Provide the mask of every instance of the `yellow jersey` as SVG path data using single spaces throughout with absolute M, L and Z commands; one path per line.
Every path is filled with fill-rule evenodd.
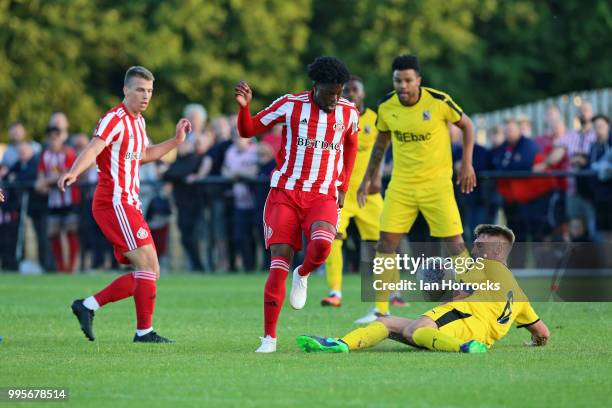
M 471 314 L 487 326 L 486 343 L 490 345 L 505 336 L 514 322 L 520 327 L 528 326 L 537 322 L 539 318 L 522 289 L 507 266 L 498 261 L 485 259 L 482 273 L 472 270 L 466 273 L 462 279 L 466 282 L 483 282 L 487 280 L 493 283 L 499 283 L 499 290 L 478 290 L 463 301 L 451 302 L 457 309 Z
M 448 123 L 454 123 L 460 120 L 462 115 L 462 110 L 447 94 L 431 88 L 421 87 L 419 100 L 415 105 L 409 106 L 402 105 L 396 93 L 392 92 L 381 100 L 378 107 L 378 116 L 376 124 L 378 132 L 390 132 L 392 140 L 393 166 L 391 180 L 392 184 L 401 183 L 416 184 L 420 183 L 450 180 L 453 172 L 452 165 L 451 142 Z
M 377 115 L 373 110 L 366 108 L 359 118 L 359 128 L 357 153 L 348 189 L 347 196 L 356 196 L 357 191 L 365 175 L 368 165 L 372 150 L 378 134 L 376 127 L 376 121 Z

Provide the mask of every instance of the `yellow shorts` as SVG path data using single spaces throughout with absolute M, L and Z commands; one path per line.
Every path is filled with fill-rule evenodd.
M 442 238 L 463 234 L 462 222 L 457 205 L 451 179 L 442 183 L 412 187 L 404 186 L 400 189 L 391 182 L 385 194 L 383 210 L 381 220 L 381 231 L 393 233 L 405 233 L 409 232 L 420 210 L 429 226 L 431 236 Z
M 351 219 L 355 217 L 355 222 L 362 240 L 367 241 L 378 241 L 380 232 L 380 221 L 383 205 L 383 200 L 381 194 L 374 194 L 368 195 L 366 203 L 364 207 L 360 208 L 356 199 L 349 198 L 348 193 L 344 205 L 340 212 L 338 228 L 338 233 L 346 239 L 346 231 Z
M 465 342 L 472 340 L 478 340 L 490 346 L 487 326 L 479 319 L 473 315 L 468 302 L 450 302 L 436 307 L 423 314 L 436 322 L 440 331 L 444 333 L 459 339 Z

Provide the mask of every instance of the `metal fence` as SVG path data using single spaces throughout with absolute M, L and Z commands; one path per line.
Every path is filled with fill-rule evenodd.
M 546 110 L 549 106 L 554 105 L 560 109 L 562 117 L 569 128 L 577 128 L 579 124 L 575 123 L 579 108 L 583 103 L 588 102 L 592 104 L 594 114 L 601 113 L 609 116 L 612 112 L 612 88 L 606 88 L 595 90 L 573 92 L 555 97 L 551 97 L 527 104 L 507 108 L 485 113 L 479 113 L 472 115 L 477 131 L 479 143 L 486 144 L 486 131 L 495 126 L 501 126 L 509 118 L 514 118 L 523 117 L 529 119 L 532 124 L 533 134 L 538 135 L 544 133 L 545 129 Z

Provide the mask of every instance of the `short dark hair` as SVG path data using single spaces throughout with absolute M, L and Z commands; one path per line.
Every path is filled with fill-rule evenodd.
M 154 81 L 155 79 L 151 71 L 146 68 L 142 66 L 132 66 L 126 71 L 124 79 L 124 85 L 128 85 L 132 77 L 139 77 L 150 81 Z
M 399 71 L 404 70 L 412 69 L 416 71 L 416 72 L 420 74 L 420 66 L 419 61 L 417 56 L 405 54 L 395 57 L 392 63 L 392 71 L 399 70 Z
M 308 66 L 308 75 L 310 79 L 316 83 L 335 84 L 343 85 L 349 81 L 350 77 L 349 70 L 343 62 L 337 58 L 329 56 L 319 56 Z
M 351 75 L 349 81 L 350 82 L 354 81 L 359 82 L 363 85 L 364 84 L 363 79 L 359 76 L 355 75 Z
M 506 226 L 497 224 L 479 224 L 474 231 L 474 236 L 476 239 L 479 235 L 484 234 L 504 237 L 510 244 L 514 244 L 515 240 L 515 234 L 511 229 Z
M 610 118 L 603 114 L 598 114 L 594 116 L 593 116 L 591 121 L 594 123 L 595 121 L 600 119 L 605 121 L 609 126 L 610 124 Z

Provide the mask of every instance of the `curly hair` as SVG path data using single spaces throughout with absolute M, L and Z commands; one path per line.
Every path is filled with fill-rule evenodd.
M 328 56 L 322 56 L 316 58 L 308 67 L 308 75 L 310 79 L 316 83 L 334 84 L 338 84 L 342 85 L 348 82 L 350 78 L 350 74 L 345 64 L 340 60 L 334 57 Z
M 400 55 L 395 57 L 392 63 L 392 71 L 399 70 L 399 71 L 411 69 L 415 70 L 418 74 L 420 71 L 420 65 L 417 56 L 413 55 Z

